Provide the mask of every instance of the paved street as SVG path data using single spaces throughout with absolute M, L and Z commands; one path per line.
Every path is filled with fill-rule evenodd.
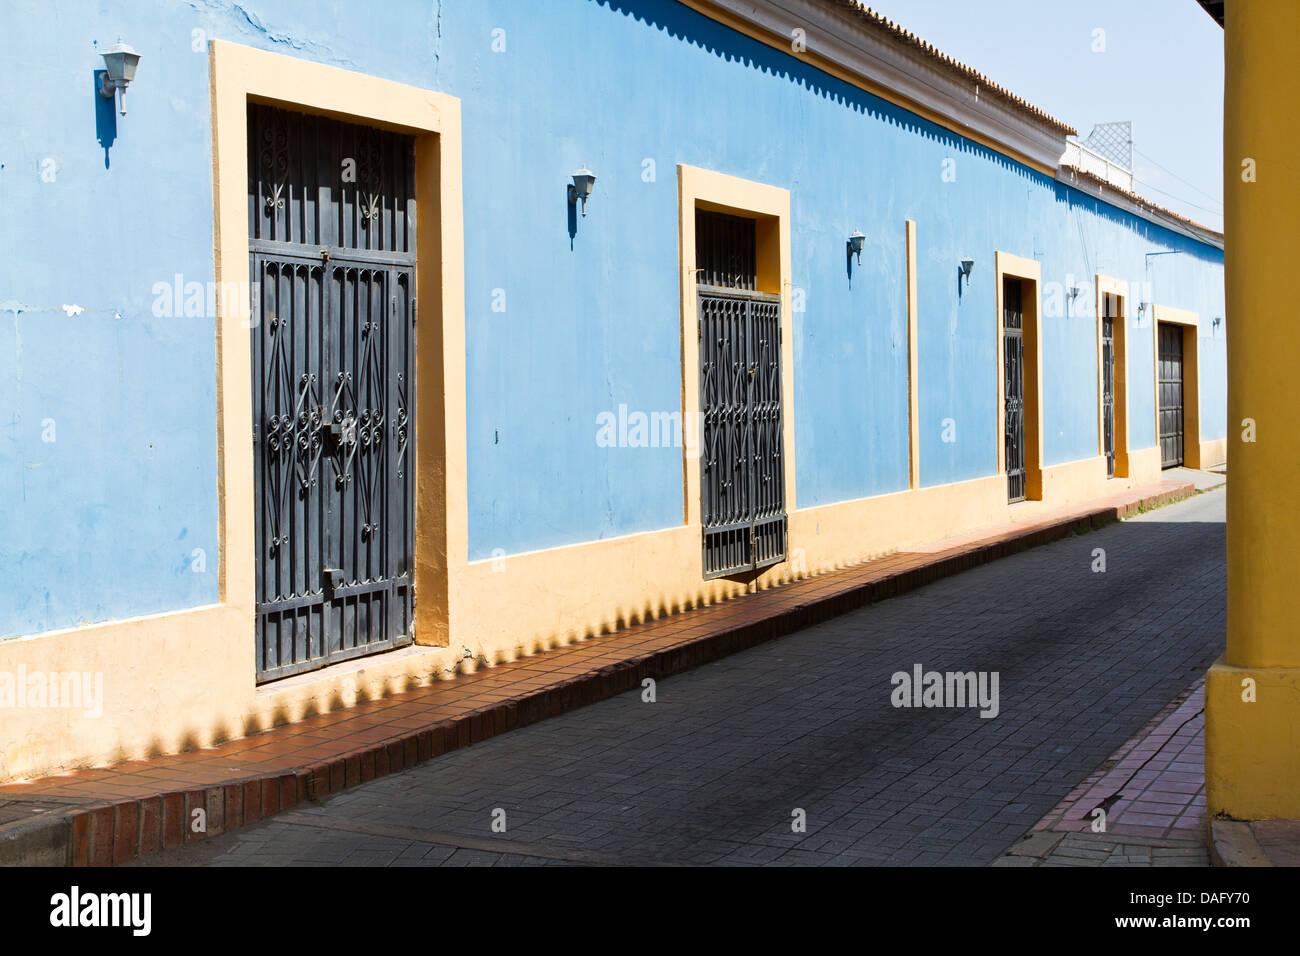
M 1201 674 L 1224 646 L 1224 492 L 1219 489 L 1115 525 L 998 561 L 658 684 L 653 704 L 634 692 L 496 737 L 221 837 L 139 861 L 141 865 L 522 865 L 587 863 L 987 865 L 995 860 Z M 998 713 L 982 719 L 978 707 L 894 707 L 891 674 L 922 670 L 998 673 Z M 806 832 L 791 827 L 802 810 Z M 1101 548 L 1106 571 L 1094 571 Z
M 1151 722 L 1110 756 L 1099 769 L 1083 781 L 1004 856 L 995 861 L 993 866 L 1210 866 L 1204 761 L 1205 680 L 1201 678 L 1166 706 Z

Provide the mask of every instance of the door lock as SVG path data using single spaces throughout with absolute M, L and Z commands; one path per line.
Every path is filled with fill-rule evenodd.
M 357 421 L 350 413 L 341 421 L 331 422 L 328 426 L 329 435 L 338 443 L 343 444 L 355 444 L 357 440 Z
M 322 568 L 322 587 L 327 597 L 331 596 L 344 585 L 344 575 L 342 569 L 332 568 Z

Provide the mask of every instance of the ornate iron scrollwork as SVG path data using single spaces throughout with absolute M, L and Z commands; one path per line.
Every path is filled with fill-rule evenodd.
M 777 296 L 730 289 L 700 294 L 702 457 L 701 485 L 705 575 L 709 577 L 748 572 L 782 559 L 787 549 L 782 452 L 779 330 L 780 308 Z
M 398 397 L 398 406 L 395 420 L 393 424 L 397 447 L 396 451 L 397 457 L 396 476 L 400 479 L 404 477 L 407 453 L 408 435 L 407 393 L 404 374 L 399 373 L 396 377 Z
M 334 450 L 334 457 L 336 469 L 335 480 L 335 488 L 342 489 L 352 480 L 351 469 L 353 459 L 356 453 L 356 417 L 353 410 L 356 404 L 352 386 L 351 372 L 339 371 L 336 376 L 334 395 L 331 412 L 331 433 L 339 438 Z
M 382 198 L 384 194 L 384 180 L 383 173 L 388 157 L 384 145 L 386 140 L 372 132 L 359 137 L 357 162 L 358 212 L 361 227 L 367 229 L 380 218 Z
M 413 137 L 251 102 L 248 107 L 250 246 L 253 276 L 260 280 L 250 332 L 254 366 L 253 417 L 257 474 L 257 670 L 259 681 L 287 676 L 337 659 L 410 641 L 414 595 L 414 491 L 409 480 L 414 434 L 415 157 Z M 340 183 L 339 159 L 355 159 L 355 175 Z
M 366 197 L 362 211 L 360 212 L 361 224 L 363 228 L 370 228 L 371 222 L 378 219 L 380 215 L 379 202 L 379 194 L 373 193 Z
M 288 129 L 282 124 L 263 126 L 260 148 L 261 172 L 261 181 L 265 184 L 274 183 L 271 193 L 264 197 L 264 208 L 267 215 L 273 215 L 275 210 L 284 208 L 285 202 L 283 193 L 287 184 L 289 168 Z
M 304 266 L 271 263 L 266 268 L 266 294 L 272 301 L 264 306 L 266 337 L 264 348 L 268 356 L 262 403 L 264 417 L 262 447 L 267 485 L 266 491 L 269 532 L 266 543 L 269 553 L 275 555 L 288 540 L 285 526 L 289 509 L 289 489 L 296 485 L 299 498 L 305 498 L 316 481 L 316 472 L 322 447 L 323 408 L 320 402 L 317 376 L 303 371 L 295 381 L 292 377 L 288 340 L 292 326 L 287 317 L 275 314 L 279 293 L 279 281 L 305 275 L 310 279 L 312 270 Z

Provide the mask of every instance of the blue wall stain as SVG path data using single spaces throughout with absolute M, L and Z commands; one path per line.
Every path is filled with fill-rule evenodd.
M 681 452 L 675 448 L 600 448 L 595 439 L 600 412 L 680 410 L 681 367 L 676 164 L 687 163 L 791 190 L 793 283 L 807 307 L 793 315 L 795 464 L 800 507 L 902 490 L 908 482 L 905 218 L 917 220 L 921 482 L 927 486 L 993 474 L 998 456 L 994 250 L 1040 260 L 1045 288 L 1072 280 L 1085 288 L 1073 315 L 1043 316 L 1044 458 L 1049 466 L 1097 454 L 1096 333 L 1091 297 L 1095 272 L 1149 285 L 1152 301 L 1201 313 L 1201 423 L 1204 439 L 1226 435 L 1224 357 L 1222 252 L 1108 205 L 666 0 L 549 0 L 545 11 L 509 0 L 302 5 L 284 0 L 161 2 L 107 11 L 91 1 L 56 5 L 19 0 L 0 57 L 25 69 L 0 90 L 3 221 L 0 252 L 11 266 L 1 299 L 0 382 L 0 565 L 10 571 L 0 599 L 0 634 L 12 635 L 216 601 L 218 577 L 214 319 L 153 315 L 154 284 L 213 279 L 211 145 L 206 39 L 224 39 L 446 92 L 463 99 L 469 554 L 479 558 L 674 526 L 683 515 Z M 105 167 L 100 96 L 92 111 L 84 77 L 103 64 L 92 46 L 121 36 L 143 55 Z M 1155 444 L 1150 324 L 1128 331 L 1131 448 Z M 599 177 L 587 213 L 570 223 L 565 187 L 583 163 Z M 841 257 L 855 228 L 868 236 L 850 280 Z M 963 256 L 976 259 L 969 286 L 957 296 L 956 265 Z M 208 571 L 193 573 L 189 553 L 203 547 Z M 42 420 L 56 421 L 57 442 L 41 442 Z M 943 442 L 943 419 L 953 418 L 957 441 Z M 44 161 L 55 162 L 55 182 L 40 179 Z M 942 181 L 949 158 L 957 179 Z

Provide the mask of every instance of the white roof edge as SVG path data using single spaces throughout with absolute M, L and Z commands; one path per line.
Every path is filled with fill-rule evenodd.
M 996 96 L 979 97 L 977 79 L 963 75 L 918 47 L 871 28 L 858 13 L 879 16 L 864 6 L 856 10 L 824 0 L 693 0 L 694 7 L 715 8 L 767 35 L 791 37 L 800 29 L 806 50 L 935 114 L 1003 148 L 1010 159 L 1023 156 L 1054 172 L 1056 179 L 1102 201 L 1185 236 L 1223 250 L 1223 235 L 1127 192 L 1096 181 L 1085 172 L 1061 163 L 1071 144 L 1068 134 L 1042 119 Z
M 978 80 L 958 74 L 952 67 L 912 44 L 904 43 L 873 28 L 851 9 L 819 0 L 707 0 L 702 6 L 719 8 L 735 19 L 770 35 L 792 37 L 800 29 L 806 49 L 908 101 L 946 119 L 1012 154 L 1009 158 L 1024 157 L 1047 169 L 1055 170 L 1066 147 L 1066 132 L 993 94 L 987 85 L 981 98 Z
M 1224 238 L 1222 234 L 1141 199 L 1117 189 L 1109 187 L 1082 171 L 1068 166 L 1058 168 L 1057 180 L 1092 196 L 1104 202 L 1190 238 L 1224 250 Z

